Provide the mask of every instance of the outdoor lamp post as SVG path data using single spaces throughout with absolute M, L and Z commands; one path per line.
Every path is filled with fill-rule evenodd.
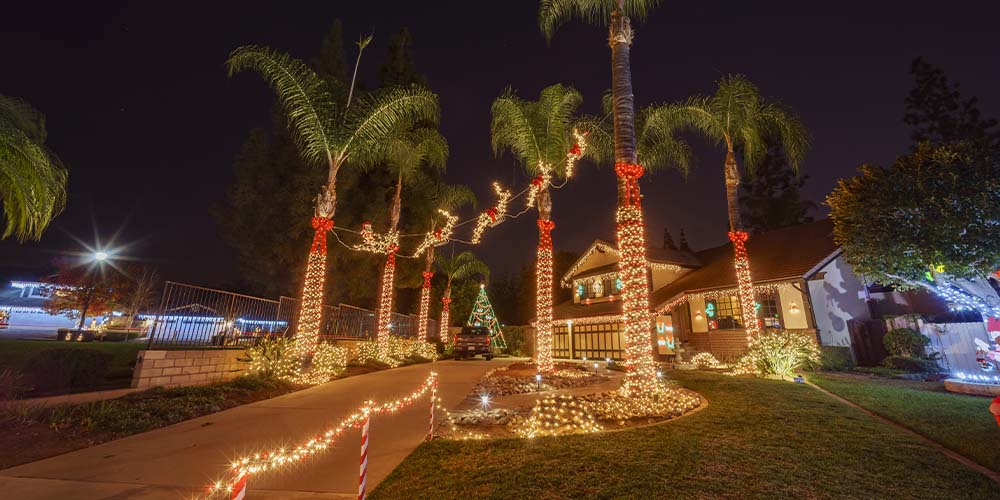
M 83 305 L 81 312 L 81 316 L 77 331 L 78 333 L 82 334 L 88 309 L 91 301 L 94 289 L 96 285 L 96 280 L 97 272 L 93 273 L 88 283 Z M 98 263 L 98 266 L 103 265 L 103 262 L 108 259 L 109 255 L 107 252 L 99 251 L 93 254 L 94 261 Z

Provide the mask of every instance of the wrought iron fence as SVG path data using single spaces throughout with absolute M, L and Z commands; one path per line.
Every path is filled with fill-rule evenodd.
M 159 309 L 155 315 L 140 315 L 140 319 L 151 322 L 149 345 L 186 345 L 243 346 L 254 345 L 264 338 L 285 335 L 288 331 L 288 322 L 279 318 L 277 301 L 241 294 L 169 281 L 165 285 Z
M 293 336 L 295 332 L 300 300 L 283 296 L 277 301 L 176 282 L 166 282 L 159 309 L 155 315 L 147 314 L 138 316 L 150 326 L 150 346 L 182 345 L 213 346 L 253 346 L 265 338 L 277 336 Z M 371 339 L 376 333 L 376 315 L 373 311 L 344 304 L 337 306 L 324 305 L 320 326 L 320 341 L 328 342 L 338 339 Z M 394 335 L 402 337 L 416 337 L 418 329 L 418 316 L 393 313 L 390 327 Z M 428 320 L 428 331 L 431 338 L 437 337 L 438 321 Z

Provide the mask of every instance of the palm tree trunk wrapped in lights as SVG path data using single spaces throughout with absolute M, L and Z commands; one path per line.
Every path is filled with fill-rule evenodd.
M 575 164 L 586 150 L 586 134 L 572 129 L 571 124 L 576 110 L 582 102 L 582 97 L 575 89 L 558 84 L 543 88 L 537 101 L 524 101 L 510 88 L 493 102 L 491 130 L 492 142 L 496 153 L 509 149 L 533 178 L 527 197 L 527 206 L 537 205 L 539 237 L 536 264 L 536 311 L 535 360 L 538 371 L 548 373 L 555 369 L 552 358 L 553 330 L 552 326 L 553 288 L 553 247 L 551 233 L 556 224 L 551 220 L 552 206 L 551 188 L 553 176 L 567 179 L 572 176 Z
M 334 224 L 333 219 L 317 216 L 312 218 L 312 223 L 315 233 L 308 257 L 300 310 L 297 324 L 298 330 L 295 347 L 300 354 L 307 354 L 313 350 L 318 336 L 321 319 L 326 271 L 327 250 L 326 243 L 326 233 L 332 229 Z
M 451 302 L 450 293 L 450 289 L 446 291 L 446 296 L 442 297 L 442 307 L 441 312 L 439 338 L 441 342 L 448 343 L 449 341 L 450 317 L 450 306 Z
M 417 336 L 420 341 L 428 341 L 428 327 L 431 285 L 431 280 L 434 274 L 433 271 L 423 271 L 423 282 L 421 290 L 418 317 L 418 334 Z
M 552 338 L 553 251 L 551 232 L 556 224 L 550 220 L 540 218 L 537 222 L 539 233 L 539 243 L 537 251 L 536 270 L 536 362 L 538 371 L 545 373 L 554 372 L 554 367 L 552 355 Z
M 383 270 L 378 310 L 377 325 L 377 342 L 380 360 L 388 359 L 389 339 L 391 332 L 391 319 L 394 290 L 394 280 L 396 251 L 399 247 L 394 245 L 389 248 Z

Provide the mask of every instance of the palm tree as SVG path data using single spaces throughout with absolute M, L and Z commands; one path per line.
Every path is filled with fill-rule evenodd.
M 488 266 L 477 258 L 472 252 L 466 251 L 450 258 L 442 256 L 437 257 L 435 263 L 438 269 L 447 279 L 445 290 L 442 297 L 442 306 L 440 324 L 440 338 L 443 343 L 448 341 L 448 331 L 450 324 L 450 309 L 452 285 L 454 281 L 460 281 L 476 275 L 481 275 L 485 281 L 489 279 L 490 270 Z
M 434 182 L 432 187 L 428 191 L 428 195 L 433 200 L 432 206 L 436 206 L 440 209 L 449 213 L 465 205 L 470 205 L 475 208 L 476 198 L 471 189 L 462 185 L 450 185 L 439 182 Z M 433 266 L 435 258 L 435 247 L 432 243 L 425 251 L 425 268 L 423 272 L 423 282 L 421 290 L 418 318 L 418 339 L 423 341 L 428 338 L 427 326 L 428 328 L 431 282 L 433 275 Z M 436 224 L 436 217 L 432 217 L 428 224 L 432 234 L 439 230 Z
M 395 88 L 355 97 L 352 84 L 346 93 L 339 82 L 322 79 L 304 63 L 288 55 L 266 47 L 244 46 L 233 50 L 227 62 L 229 76 L 247 69 L 257 71 L 275 91 L 287 117 L 289 128 L 304 160 L 328 168 L 328 180 L 317 195 L 312 223 L 315 233 L 308 260 L 298 323 L 298 347 L 302 353 L 312 351 L 318 339 L 326 272 L 326 232 L 332 229 L 336 206 L 336 179 L 340 168 L 346 164 L 364 167 L 375 165 L 386 157 L 386 139 L 400 129 L 421 121 L 436 123 L 439 115 L 438 96 L 423 88 Z M 359 52 L 355 73 L 361 59 Z M 362 50 L 367 43 L 359 43 Z
M 766 101 L 752 82 L 743 75 L 730 75 L 722 78 L 714 95 L 692 97 L 685 102 L 663 107 L 662 118 L 673 126 L 690 128 L 698 132 L 710 141 L 725 146 L 724 174 L 728 207 L 729 237 L 733 244 L 742 314 L 746 325 L 748 338 L 752 338 L 761 331 L 756 312 L 749 258 L 744 244 L 749 236 L 744 229 L 739 197 L 740 174 L 735 153 L 736 149 L 742 149 L 744 166 L 751 175 L 766 153 L 769 142 L 776 141 L 782 145 L 791 166 L 797 171 L 809 146 L 809 136 L 803 124 L 796 115 L 779 104 Z
M 630 20 L 643 20 L 660 4 L 660 0 L 540 0 L 538 24 L 546 38 L 550 39 L 561 25 L 575 18 L 608 27 L 611 52 L 614 152 L 618 182 L 617 239 L 620 255 L 619 265 L 623 288 L 623 304 L 626 376 L 622 389 L 625 394 L 640 393 L 648 394 L 658 390 L 654 358 L 652 322 L 649 305 L 649 283 L 646 265 L 644 227 L 638 182 L 643 170 L 637 161 L 634 121 L 634 96 L 632 90 L 630 63 L 630 48 L 633 37 Z
M 538 212 L 539 241 L 536 263 L 536 330 L 535 343 L 536 365 L 540 372 L 551 372 L 555 368 L 552 360 L 553 250 L 550 232 L 554 227 L 551 217 L 552 204 L 549 187 L 552 177 L 567 177 L 566 168 L 567 151 L 579 150 L 580 146 L 574 143 L 571 126 L 573 115 L 582 102 L 582 96 L 573 88 L 558 84 L 543 88 L 537 101 L 524 101 L 509 87 L 492 105 L 491 137 L 495 155 L 499 155 L 506 149 L 510 150 L 529 175 L 534 178 L 532 191 Z
M 25 101 L 18 98 L 0 95 L 0 196 L 6 221 L 5 229 L 0 239 L 13 235 L 21 242 L 30 239 L 38 240 L 50 223 L 65 207 L 68 174 L 58 157 L 45 147 L 46 133 L 44 116 Z
M 403 131 L 390 137 L 386 142 L 386 165 L 391 173 L 397 177 L 396 186 L 390 213 L 389 238 L 395 242 L 386 249 L 386 260 L 383 270 L 378 311 L 377 334 L 376 338 L 379 352 L 383 354 L 383 359 L 387 358 L 390 333 L 395 271 L 395 259 L 398 248 L 398 227 L 401 211 L 402 188 L 404 184 L 419 184 L 424 176 L 423 168 L 433 169 L 437 175 L 444 169 L 448 154 L 447 140 L 434 128 L 420 128 L 412 131 Z

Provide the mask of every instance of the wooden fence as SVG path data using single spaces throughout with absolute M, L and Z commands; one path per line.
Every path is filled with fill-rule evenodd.
M 982 366 L 976 360 L 977 345 L 974 339 L 980 339 L 989 344 L 990 338 L 983 322 L 956 323 L 928 323 L 917 317 L 909 316 L 902 316 L 885 320 L 887 327 L 891 329 L 900 328 L 910 328 L 920 332 L 931 340 L 928 349 L 929 353 L 936 352 L 940 354 L 939 363 L 943 370 L 954 373 L 983 374 Z M 990 374 L 995 375 L 1000 368 L 995 366 Z

